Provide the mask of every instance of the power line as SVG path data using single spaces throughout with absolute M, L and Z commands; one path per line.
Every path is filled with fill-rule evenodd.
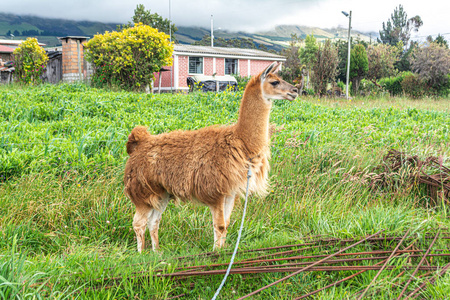
M 450 35 L 450 31 L 449 33 L 443 33 L 431 34 L 420 36 L 410 36 L 410 41 L 411 39 L 422 38 L 426 38 L 430 36 L 432 37 L 437 36 L 439 36 Z M 389 39 L 381 39 L 381 37 L 377 37 L 380 41 L 385 42 L 389 41 Z
M 438 33 L 436 34 L 432 34 L 421 36 L 414 36 L 414 38 L 416 38 L 425 37 L 425 38 L 429 36 L 435 36 L 442 35 L 440 36 L 446 35 L 450 35 L 450 33 Z

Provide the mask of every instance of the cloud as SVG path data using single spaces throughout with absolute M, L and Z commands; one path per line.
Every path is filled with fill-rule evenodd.
M 306 1 L 308 0 L 292 1 L 288 0 L 284 1 L 257 0 L 247 1 L 232 0 L 226 1 L 219 1 L 200 1 L 186 7 L 176 4 L 173 10 L 174 21 L 178 24 L 183 25 L 192 25 L 193 20 L 191 16 L 196 16 L 198 26 L 209 27 L 211 15 L 214 15 L 214 25 L 223 29 L 253 31 L 263 30 L 271 28 L 275 25 L 281 23 L 284 18 L 291 13 L 303 9 L 308 9 L 314 6 L 319 2 L 325 2 L 325 0 L 319 1 Z M 176 0 L 173 2 L 182 2 Z
M 276 25 L 300 25 L 326 28 L 339 27 L 348 28 L 348 18 L 341 14 L 343 10 L 348 11 L 352 10 L 352 28 L 361 31 L 379 31 L 382 27 L 382 22 L 387 21 L 391 14 L 398 5 L 390 0 L 367 1 L 353 0 L 227 0 L 198 0 L 194 1 L 176 0 L 171 0 L 171 16 L 174 23 L 179 26 L 196 26 L 210 28 L 211 15 L 214 15 L 214 27 L 228 30 L 241 31 L 259 31 L 272 28 Z M 3 1 L 0 11 L 18 14 L 30 14 L 44 17 L 107 22 L 116 23 L 126 23 L 131 20 L 137 4 L 144 4 L 146 8 L 167 18 L 169 17 L 169 0 L 158 1 L 154 0 L 132 0 L 126 1 L 120 0 L 71 0 L 67 1 L 45 0 L 18 0 L 14 1 Z M 404 8 L 409 17 L 420 15 L 424 23 L 417 36 L 450 32 L 450 19 L 448 15 L 450 8 L 450 1 L 430 0 L 426 2 L 415 0 L 411 0 L 404 4 Z M 445 37 L 450 40 L 450 34 Z
M 94 1 L 90 0 L 66 1 L 44 0 L 37 1 L 33 0 L 19 0 L 15 1 L 8 1 L 2 5 L 1 10 L 4 12 L 12 13 L 22 15 L 34 15 L 42 17 L 78 20 L 84 20 L 105 22 L 122 23 L 130 20 L 136 5 L 125 4 L 125 1 L 112 0 L 104 1 L 106 0 Z
M 183 0 L 171 0 L 171 17 L 176 25 L 209 27 L 211 15 L 214 15 L 214 21 L 217 27 L 232 30 L 257 30 L 261 28 L 268 28 L 289 13 L 296 10 L 308 8 L 319 2 L 325 2 L 326 0 L 317 1 L 299 0 L 274 1 L 270 0 L 230 0 L 226 1 L 212 0 L 199 0 L 190 2 Z M 66 1 L 44 0 L 37 1 L 33 0 L 20 0 L 16 1 L 8 1 L 2 5 L 1 11 L 19 14 L 30 14 L 45 17 L 120 23 L 125 23 L 131 20 L 137 4 L 143 4 L 146 8 L 167 18 L 169 17 L 169 0 L 161 1 L 151 1 L 133 0 L 129 1 L 109 0 L 100 0 L 94 1 L 90 0 Z

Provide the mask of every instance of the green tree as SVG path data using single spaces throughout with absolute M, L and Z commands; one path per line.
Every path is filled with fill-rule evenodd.
M 113 85 L 128 90 L 145 90 L 151 83 L 154 77 L 153 73 L 158 71 L 164 66 L 172 65 L 173 43 L 169 43 L 168 36 L 163 32 L 159 32 L 158 30 L 147 25 L 139 24 L 135 24 L 134 27 L 126 28 L 121 31 L 106 32 L 102 34 L 95 35 L 85 46 L 88 50 L 86 54 L 87 60 L 93 63 L 95 67 L 94 75 L 92 80 L 93 84 L 98 86 Z
M 281 55 L 285 56 L 287 60 L 283 63 L 283 67 L 279 74 L 284 80 L 292 83 L 296 80 L 301 77 L 301 64 L 298 55 L 302 39 L 295 34 L 291 34 L 291 40 L 288 47 L 282 50 Z
M 394 64 L 398 59 L 399 55 L 399 51 L 397 47 L 391 46 L 387 44 L 379 44 L 375 45 L 369 45 L 367 49 L 368 63 L 368 72 L 367 77 L 374 81 L 381 78 L 386 77 L 395 76 L 396 70 Z
M 319 48 L 316 39 L 312 33 L 311 35 L 307 35 L 305 39 L 305 46 L 299 49 L 299 58 L 302 64 L 306 67 L 307 71 L 308 81 L 306 86 L 308 87 L 309 85 L 309 80 L 311 76 L 311 70 L 317 59 L 316 54 Z
M 405 51 L 402 40 L 397 45 L 398 50 L 399 48 L 399 58 L 395 63 L 394 65 L 396 69 L 400 72 L 404 72 L 411 71 L 411 64 L 410 62 L 412 54 L 418 46 L 418 42 L 414 41 L 410 41 L 410 45 L 409 46 Z
M 238 48 L 253 49 L 257 49 L 258 45 L 253 39 L 249 38 L 237 38 L 227 39 L 220 37 L 215 37 L 214 40 L 214 46 L 217 47 L 231 47 Z M 211 44 L 211 36 L 209 35 L 204 35 L 202 39 L 198 41 L 196 41 L 191 45 L 195 45 L 210 46 Z M 261 49 L 261 50 L 266 51 L 266 50 Z
M 445 40 L 443 36 L 439 34 L 438 35 L 434 41 L 436 43 L 448 49 L 449 48 L 447 40 Z
M 230 48 L 228 47 L 247 49 L 259 49 L 259 50 L 273 53 L 278 54 L 278 52 L 274 49 L 269 49 L 265 44 L 259 43 L 255 41 L 251 38 L 231 38 L 227 39 L 222 37 L 218 37 L 214 36 L 214 47 L 223 47 Z M 208 34 L 203 36 L 201 40 L 196 41 L 192 43 L 192 45 L 211 46 L 211 36 Z
M 399 41 L 402 41 L 405 46 L 407 46 L 410 39 L 411 31 L 418 31 L 423 24 L 421 17 L 417 15 L 409 19 L 407 17 L 407 13 L 403 10 L 403 6 L 399 4 L 399 8 L 396 7 L 393 14 L 391 14 L 391 18 L 385 23 L 383 21 L 382 25 L 383 29 L 379 31 L 380 37 L 381 42 L 385 44 L 389 44 L 393 46 L 397 45 Z
M 192 45 L 209 46 L 211 45 L 211 36 L 209 35 L 204 35 L 201 40 L 198 40 L 192 43 Z M 214 41 L 215 46 L 220 47 L 225 47 L 223 46 L 222 45 L 222 40 L 225 40 L 222 38 L 215 38 Z
M 23 42 L 14 50 L 13 55 L 15 71 L 15 76 L 18 81 L 25 83 L 30 83 L 32 84 L 40 82 L 40 76 L 43 72 L 46 66 L 48 59 L 44 49 L 40 47 L 36 38 L 28 38 Z
M 436 91 L 444 90 L 448 82 L 448 75 L 450 72 L 450 50 L 439 44 L 434 42 L 422 46 L 417 49 L 416 50 L 411 60 L 411 67 L 412 71 L 418 74 L 420 78 Z
M 268 47 L 267 46 L 263 44 L 259 44 L 258 49 L 262 51 L 269 51 Z
M 339 63 L 338 67 L 337 80 L 341 81 L 342 82 L 346 82 L 346 74 L 348 62 L 348 40 L 337 40 L 334 42 L 338 50 Z M 352 48 L 357 44 L 362 44 L 366 49 L 369 45 L 367 42 L 363 41 L 358 38 L 351 38 L 350 42 L 351 44 L 351 48 Z
M 361 44 L 357 44 L 352 48 L 350 56 L 350 72 L 349 76 L 352 83 L 353 91 L 355 95 L 358 91 L 361 80 L 364 78 L 368 71 L 368 59 L 365 47 Z
M 316 92 L 320 93 L 322 95 L 326 94 L 327 88 L 328 83 L 333 82 L 337 74 L 337 69 L 339 61 L 337 48 L 333 45 L 329 39 L 322 44 L 318 44 L 318 49 L 316 53 L 316 58 L 312 70 L 313 70 L 311 79 L 314 86 Z
M 345 82 L 346 80 L 346 74 L 348 55 L 348 41 L 346 40 L 337 40 L 334 42 L 338 51 L 339 63 L 338 68 L 337 79 L 340 81 Z M 351 39 L 351 44 L 353 41 L 353 39 Z
M 172 38 L 174 41 L 174 34 L 178 29 L 173 23 L 171 24 L 170 20 L 162 17 L 156 13 L 151 14 L 151 10 L 146 10 L 144 4 L 138 4 L 134 12 L 134 16 L 132 17 L 132 21 L 127 24 L 122 26 L 122 28 L 117 28 L 120 30 L 126 28 L 132 27 L 136 24 L 141 23 L 149 26 L 165 33 L 169 35 L 171 28 Z

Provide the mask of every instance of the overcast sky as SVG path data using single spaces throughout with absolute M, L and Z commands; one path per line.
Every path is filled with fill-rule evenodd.
M 324 28 L 341 27 L 347 28 L 348 20 L 340 11 L 352 11 L 352 28 L 361 31 L 373 31 L 378 32 L 382 27 L 382 23 L 387 21 L 397 5 L 402 4 L 409 17 L 419 15 L 422 19 L 424 24 L 418 33 L 412 35 L 418 37 L 430 35 L 444 34 L 445 39 L 450 40 L 450 0 L 408 0 L 400 2 L 388 0 L 243 0 L 114 0 L 18 0 L 8 1 L 4 0 L 0 7 L 0 11 L 18 14 L 28 14 L 45 17 L 120 23 L 125 23 L 131 20 L 137 4 L 144 4 L 146 8 L 167 18 L 169 17 L 169 1 L 171 5 L 171 18 L 176 25 L 197 26 L 210 28 L 211 13 L 214 17 L 214 28 L 233 30 L 258 31 L 272 28 L 276 25 L 288 24 L 312 26 Z

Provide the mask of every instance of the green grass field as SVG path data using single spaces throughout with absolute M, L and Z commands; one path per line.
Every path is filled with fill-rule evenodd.
M 186 299 L 211 299 L 223 276 L 185 280 L 181 284 L 165 279 L 151 277 L 158 268 L 170 270 L 181 264 L 175 257 L 211 251 L 213 242 L 212 219 L 208 208 L 194 204 L 170 204 L 163 216 L 160 231 L 161 253 L 154 253 L 148 250 L 139 256 L 132 226 L 133 206 L 123 193 L 122 175 L 126 157 L 125 144 L 130 130 L 137 125 L 146 125 L 153 134 L 179 129 L 195 129 L 215 124 L 230 124 L 236 121 L 241 93 L 197 93 L 186 95 L 149 95 L 92 89 L 81 84 L 31 87 L 0 86 L 0 262 L 0 299 L 163 299 L 186 292 Z M 426 99 L 413 101 L 401 98 L 343 100 L 315 98 L 299 98 L 293 102 L 275 102 L 270 121 L 281 129 L 272 137 L 271 192 L 266 198 L 250 198 L 240 250 L 300 243 L 310 236 L 319 235 L 342 238 L 360 238 L 383 229 L 390 235 L 400 235 L 408 229 L 419 239 L 427 232 L 435 232 L 439 226 L 446 232 L 450 226 L 449 207 L 428 197 L 422 186 L 403 186 L 400 174 L 395 189 L 371 189 L 359 178 L 374 171 L 389 150 L 395 149 L 424 158 L 431 155 L 444 157 L 444 165 L 450 165 L 450 101 Z M 264 291 L 251 299 L 291 299 L 324 286 L 353 273 L 345 272 L 308 272 Z M 230 275 L 219 299 L 235 299 L 287 275 L 282 273 L 256 275 L 251 281 L 239 275 Z M 399 284 L 409 279 L 408 272 L 397 278 L 398 272 L 383 272 L 366 297 L 374 299 L 393 299 L 402 291 Z M 348 282 L 315 295 L 316 299 L 347 299 L 367 286 L 377 271 L 369 271 Z M 430 299 L 443 299 L 450 294 L 450 274 L 446 274 L 421 296 Z M 243 207 L 241 203 L 233 212 L 228 237 L 228 251 L 234 247 Z M 216 260 L 196 258 L 189 263 L 202 264 L 229 261 L 230 256 L 223 254 Z M 435 249 L 449 249 L 448 240 L 437 240 Z M 398 266 L 408 263 L 408 256 L 401 256 L 392 263 Z M 354 250 L 377 250 L 376 246 L 361 245 Z M 448 259 L 436 259 L 435 264 L 442 265 L 448 263 Z M 310 250 L 309 255 L 316 254 L 324 249 Z M 136 276 L 134 272 L 143 272 L 144 276 Z M 106 278 L 121 277 L 114 282 Z M 414 280 L 410 289 L 418 286 Z

